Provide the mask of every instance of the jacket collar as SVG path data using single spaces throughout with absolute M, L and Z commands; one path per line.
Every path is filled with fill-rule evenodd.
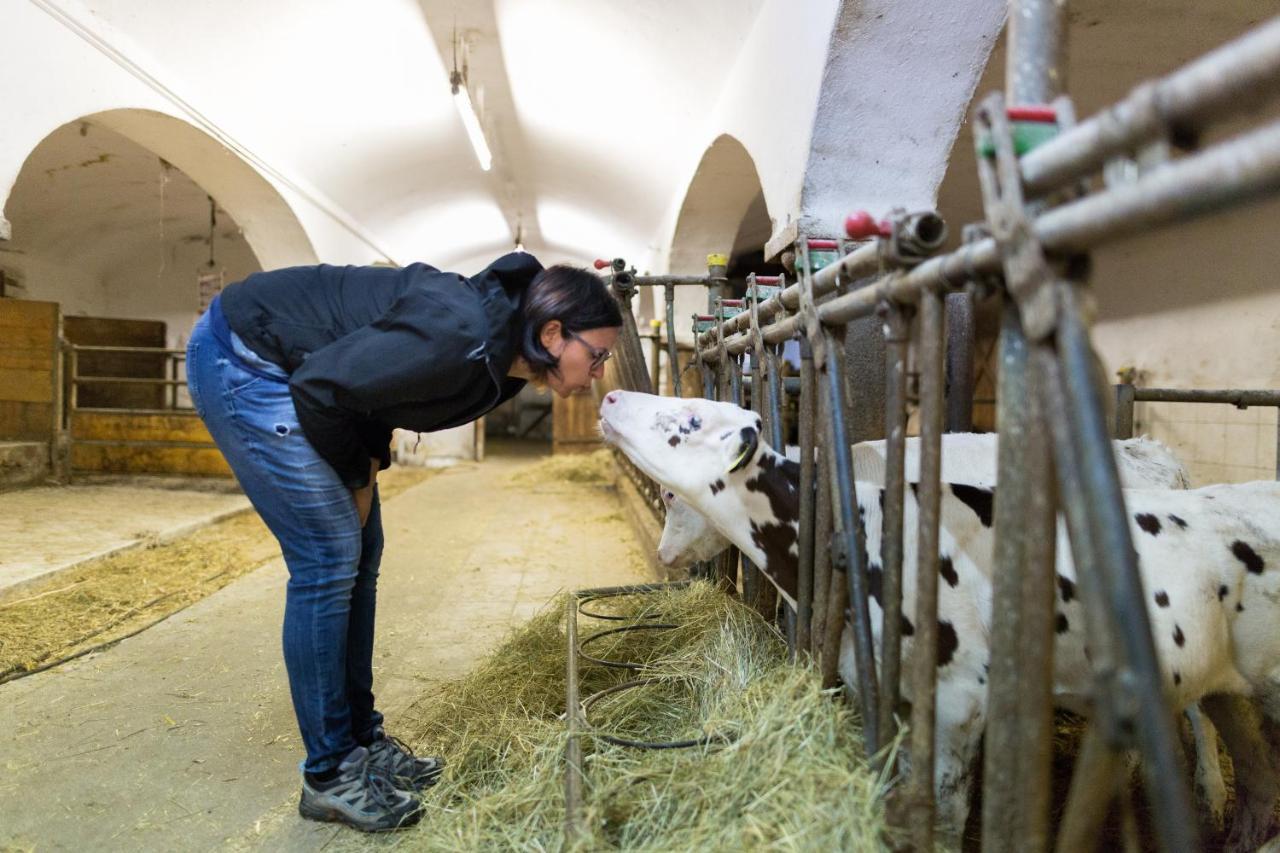
M 505 376 L 517 354 L 520 329 L 520 310 L 526 290 L 533 279 L 544 268 L 533 255 L 523 252 L 513 252 L 500 257 L 483 270 L 469 278 L 481 298 L 487 327 L 486 346 L 490 361 L 497 375 Z

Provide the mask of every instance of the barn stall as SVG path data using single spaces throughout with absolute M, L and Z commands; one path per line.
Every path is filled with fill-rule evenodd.
M 854 676 L 844 685 L 850 707 L 774 709 L 828 733 L 833 721 L 863 740 L 830 742 L 864 801 L 893 804 L 887 838 L 921 848 L 933 845 L 933 702 L 913 702 L 909 720 L 896 717 L 906 682 L 913 697 L 932 696 L 943 644 L 936 635 L 943 432 L 1001 426 L 986 760 L 979 823 L 965 843 L 1035 850 L 1055 843 L 1075 850 L 1094 840 L 1113 799 L 1122 814 L 1116 831 L 1162 849 L 1193 849 L 1203 831 L 1179 762 L 1174 710 L 1164 702 L 1119 482 L 1105 439 L 1134 433 L 1134 407 L 1159 425 L 1151 404 L 1275 406 L 1274 391 L 1102 385 L 1094 363 L 1106 294 L 1091 291 L 1088 255 L 1207 214 L 1222 216 L 1275 190 L 1274 127 L 1253 125 L 1275 82 L 1275 22 L 1079 121 L 1064 98 L 1063 31 L 1077 23 L 1041 3 L 1013 4 L 1004 50 L 1010 78 L 1004 97 L 976 103 L 971 122 L 976 217 L 921 207 L 917 193 L 851 214 L 841 235 L 828 219 L 790 219 L 777 229 L 748 197 L 744 222 L 728 221 L 730 246 L 677 228 L 669 265 L 687 274 L 646 275 L 619 257 L 598 262 L 628 318 L 613 377 L 593 400 L 556 401 L 552 419 L 558 448 L 593 447 L 595 410 L 613 388 L 699 396 L 751 406 L 771 447 L 799 444 L 798 570 L 793 586 L 732 551 L 695 575 L 730 592 L 760 616 L 741 650 L 762 642 L 770 668 L 780 657 L 805 666 L 816 680 L 796 690 L 837 687 L 841 636 L 852 637 Z M 22 414 L 41 424 L 31 442 L 75 472 L 176 460 L 183 473 L 197 473 L 207 440 L 181 408 L 180 349 L 128 340 L 123 318 L 99 318 L 117 324 L 110 338 L 58 338 L 56 303 L 34 336 L 57 350 L 23 363 Z M 1053 513 L 1065 514 L 1091 632 L 1098 638 L 1093 723 L 1084 731 L 1075 784 L 1064 810 L 1051 808 Z M 886 436 L 882 598 L 887 609 L 902 595 L 904 440 L 917 437 L 920 554 L 913 624 L 917 654 L 901 659 L 902 632 L 872 636 L 870 556 L 860 524 L 850 441 Z M 634 743 L 603 745 L 597 706 L 616 694 L 565 697 L 567 732 L 539 726 L 537 736 L 549 739 L 540 769 L 564 772 L 564 830 L 543 826 L 555 843 L 595 843 L 615 814 L 578 798 L 659 772 L 651 762 L 634 777 L 618 772 Z M 559 631 L 560 611 L 529 630 L 550 647 L 534 652 L 519 646 L 505 652 L 567 665 L 567 690 L 580 666 L 594 693 L 619 687 Z M 661 485 L 619 454 L 625 509 L 650 531 L 664 516 Z M 660 604 L 623 609 L 642 626 L 655 614 L 698 622 L 676 590 L 625 588 L 632 602 L 657 595 Z M 1135 819 L 1128 785 L 1114 783 L 1125 754 L 1140 753 L 1146 804 Z M 849 815 L 837 846 L 881 842 L 875 816 Z M 629 700 L 645 741 L 642 722 L 691 700 L 688 694 Z M 660 646 L 655 656 L 678 668 L 708 639 L 672 632 L 683 648 Z M 705 734 L 688 747 L 719 763 L 732 788 L 732 752 Z M 730 601 L 696 591 L 720 621 L 744 618 Z M 564 602 L 564 628 L 575 627 L 590 588 Z M 85 389 L 142 390 L 105 406 Z M 427 743 L 442 714 L 423 705 L 422 743 Z M 747 704 L 731 712 L 739 726 L 766 722 Z M 605 835 L 605 843 L 640 847 L 652 835 Z M 792 675 L 766 667 L 751 677 L 779 684 Z M 453 456 L 482 455 L 483 432 Z M 802 844 L 805 838 L 769 833 L 767 844 Z M 759 258 L 744 262 L 742 246 L 759 242 Z M 656 836 L 714 845 L 713 836 Z M 1271 432 L 1274 424 L 1244 423 L 1251 435 Z M 650 659 L 654 685 L 671 681 Z M 679 255 L 701 254 L 706 274 Z M 789 341 L 798 367 L 787 368 L 783 348 Z M 783 817 L 758 818 L 775 832 Z

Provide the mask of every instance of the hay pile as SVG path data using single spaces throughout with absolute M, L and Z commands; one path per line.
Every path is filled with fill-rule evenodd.
M 675 850 L 883 850 L 880 788 L 860 756 L 859 730 L 845 707 L 822 689 L 815 671 L 786 664 L 784 644 L 756 615 L 705 583 L 684 590 L 611 601 L 623 611 L 643 609 L 682 626 L 678 630 L 633 632 L 588 647 L 598 657 L 649 662 L 663 683 L 608 697 L 590 711 L 593 726 L 626 737 L 657 740 L 713 735 L 721 740 L 717 746 L 671 751 L 639 751 L 584 737 L 586 837 L 576 849 Z M 412 850 L 565 850 L 563 786 L 565 731 L 563 720 L 565 651 L 561 599 L 529 623 L 467 677 L 420 699 L 397 727 L 420 752 L 447 756 L 447 777 L 424 797 L 428 812 L 420 825 L 396 836 L 395 845 Z M 582 662 L 582 696 L 634 675 Z M 582 617 L 579 621 L 582 637 L 619 624 Z M 370 841 L 343 834 L 341 846 L 365 847 Z

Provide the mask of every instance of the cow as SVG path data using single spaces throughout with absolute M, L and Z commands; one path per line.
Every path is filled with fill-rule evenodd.
M 666 514 L 657 557 L 667 569 L 681 569 L 714 557 L 730 546 L 729 540 L 720 534 L 689 504 L 664 487 L 662 493 Z M 1168 488 L 1185 489 L 1190 487 L 1189 475 L 1185 467 L 1167 446 L 1147 436 L 1115 441 L 1114 449 L 1122 484 L 1128 487 Z M 950 433 L 943 436 L 942 478 L 944 482 L 983 487 L 995 485 L 998 438 L 994 433 Z M 883 485 L 887 442 L 879 440 L 857 443 L 851 448 L 855 478 Z M 919 481 L 919 437 L 905 439 L 905 475 L 908 482 Z M 799 462 L 799 448 L 788 444 L 784 455 L 793 462 Z
M 1166 692 L 1177 709 L 1209 696 L 1253 695 L 1267 719 L 1280 718 L 1280 632 L 1273 631 L 1280 591 L 1280 484 L 1265 482 L 1190 490 L 1126 489 L 1125 497 Z M 761 422 L 755 414 L 729 404 L 611 391 L 601 403 L 600 432 L 648 474 L 701 513 L 793 598 L 797 571 L 798 464 L 773 451 L 760 438 Z M 935 789 L 939 796 L 939 824 L 945 836 L 957 837 L 966 817 L 972 760 L 985 724 L 993 537 L 994 488 L 952 483 L 943 488 L 940 539 L 940 586 L 938 624 L 938 706 Z M 1092 673 L 1069 546 L 1061 523 L 1057 550 L 1055 696 L 1066 707 L 1087 706 Z M 864 481 L 858 487 L 859 508 L 867 517 L 868 553 L 878 554 L 880 484 Z M 904 614 L 913 614 L 915 536 L 904 536 Z M 914 529 L 916 505 L 912 489 L 905 492 L 906 530 Z M 913 625 L 902 613 L 905 657 L 911 657 Z M 874 599 L 871 606 L 873 630 L 877 636 L 883 613 Z M 868 571 L 869 587 L 875 599 L 879 567 L 873 562 Z

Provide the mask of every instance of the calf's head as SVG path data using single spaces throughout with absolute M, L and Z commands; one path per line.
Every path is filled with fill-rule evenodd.
M 705 516 L 668 489 L 664 488 L 662 497 L 666 508 L 666 517 L 658 549 L 659 560 L 665 567 L 673 569 L 685 569 L 695 563 L 711 559 L 730 546 L 730 541 L 713 528 Z
M 695 504 L 717 483 L 723 489 L 725 477 L 744 470 L 751 465 L 760 447 L 761 420 L 756 414 L 732 404 L 699 399 L 663 397 L 635 392 L 613 391 L 605 396 L 600 409 L 600 430 L 606 441 L 617 446 L 647 475 Z

